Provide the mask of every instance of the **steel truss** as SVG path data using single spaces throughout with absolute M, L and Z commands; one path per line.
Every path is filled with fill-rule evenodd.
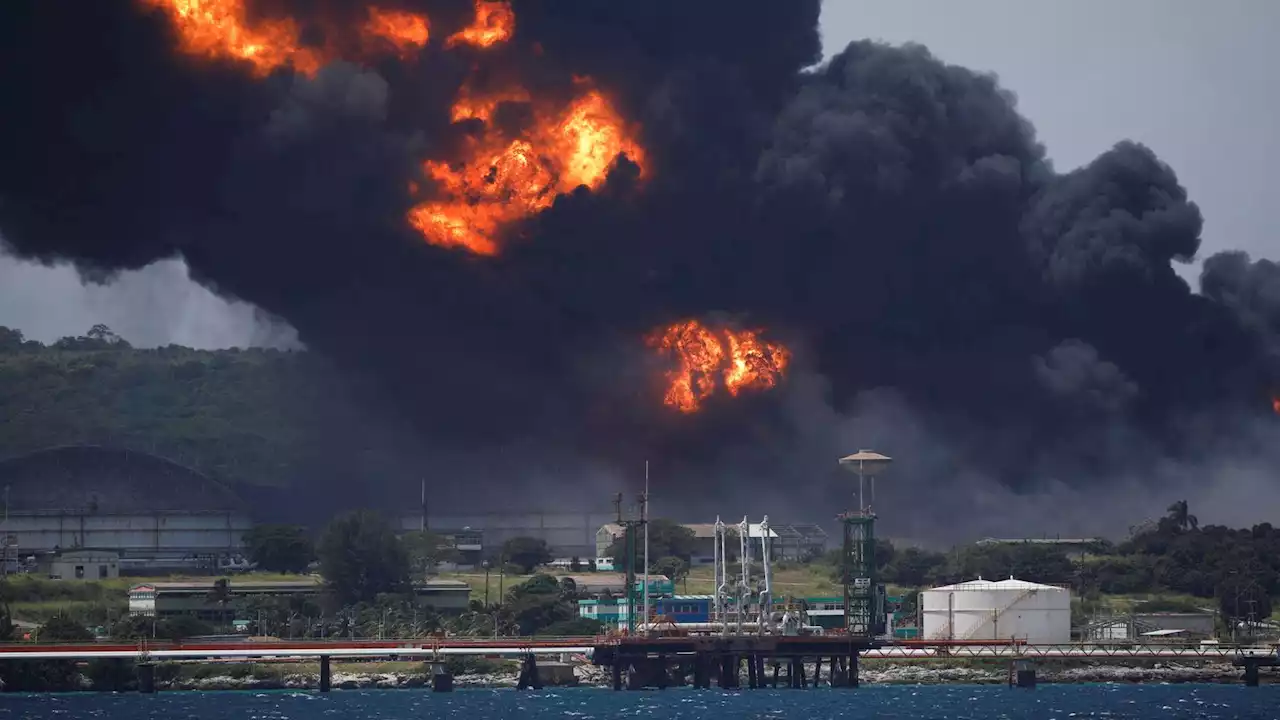
M 1175 657 L 1213 659 L 1232 659 L 1246 657 L 1276 657 L 1278 652 L 1274 648 L 1258 647 L 1188 646 L 1166 645 L 1114 645 L 1068 644 L 1035 645 L 1027 644 L 990 644 L 969 643 L 965 644 L 937 644 L 890 645 L 862 652 L 863 658 L 904 659 L 988 658 L 1070 658 L 1085 657 L 1134 658 L 1162 658 Z

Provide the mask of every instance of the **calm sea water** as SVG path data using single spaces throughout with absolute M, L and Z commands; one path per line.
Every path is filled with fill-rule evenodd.
M 418 720 L 434 718 L 464 718 L 471 720 L 591 720 L 611 718 L 701 719 L 731 718 L 819 720 L 838 718 L 982 720 L 1034 718 L 1044 720 L 1095 718 L 1147 720 L 1181 718 L 1243 720 L 1280 718 L 1280 686 L 1249 688 L 1232 685 L 1181 685 L 1066 685 L 1020 690 L 999 686 L 887 686 L 846 689 L 728 692 L 682 689 L 642 692 L 614 692 L 596 689 L 550 690 L 525 694 L 514 690 L 460 690 L 446 695 L 414 690 L 370 691 L 336 691 L 327 695 L 305 692 L 164 692 L 151 696 L 128 694 L 0 695 L 0 720 L 85 720 L 89 719 L 156 720 Z

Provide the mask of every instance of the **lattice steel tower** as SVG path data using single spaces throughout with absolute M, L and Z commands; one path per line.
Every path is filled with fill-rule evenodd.
M 883 592 L 876 573 L 874 522 L 876 517 L 871 507 L 874 497 L 875 477 L 887 468 L 893 459 L 870 450 L 861 450 L 839 460 L 840 465 L 858 476 L 857 509 L 847 511 L 839 516 L 843 529 L 841 573 L 844 599 L 845 625 L 851 635 L 873 637 L 884 633 Z M 870 482 L 870 503 L 864 494 Z

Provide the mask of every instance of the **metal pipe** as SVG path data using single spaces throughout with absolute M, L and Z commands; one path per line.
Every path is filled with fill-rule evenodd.
M 748 520 L 746 515 L 738 525 L 740 538 L 740 583 L 737 594 L 738 604 L 738 634 L 744 633 L 744 618 L 746 611 L 746 605 L 750 584 L 750 570 L 751 560 L 750 556 L 749 525 Z
M 649 464 L 646 459 L 645 466 L 645 489 L 642 507 L 642 520 L 644 528 L 644 544 L 643 557 L 644 567 L 643 580 L 644 584 L 643 591 L 643 613 L 642 617 L 647 623 L 649 619 L 649 529 L 648 525 L 649 517 Z
M 673 628 L 682 630 L 699 631 L 718 631 L 728 626 L 730 623 L 706 622 L 685 622 L 681 623 L 649 623 L 639 627 L 639 630 L 660 630 Z M 820 633 L 825 630 L 821 626 L 813 625 L 800 625 L 801 629 L 812 634 Z M 749 631 L 760 629 L 760 623 L 752 621 L 742 623 L 742 627 Z
M 724 621 L 726 612 L 724 600 L 727 589 L 727 546 L 725 541 L 726 529 L 719 516 L 716 517 L 714 542 L 715 552 L 715 565 L 714 569 L 716 586 L 714 600 L 715 604 L 716 620 L 720 622 Z M 727 635 L 727 626 L 724 631 Z
M 763 588 L 759 595 L 759 614 L 761 630 L 765 632 L 771 631 L 772 608 L 770 550 L 770 533 L 768 517 L 766 514 L 760 525 L 763 573 Z

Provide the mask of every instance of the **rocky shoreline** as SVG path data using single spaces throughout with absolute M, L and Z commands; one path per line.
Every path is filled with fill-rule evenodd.
M 1159 663 L 1148 666 L 1089 665 L 1066 667 L 1045 663 L 1038 668 L 1038 682 L 1043 683 L 1225 683 L 1241 683 L 1241 670 L 1226 663 L 1183 664 L 1175 663 Z M 943 667 L 905 663 L 862 668 L 860 676 L 863 684 L 1002 684 L 1008 682 L 1007 670 L 995 668 Z M 319 685 L 316 674 L 298 673 L 271 677 L 246 677 L 214 676 L 195 679 L 181 679 L 156 684 L 162 690 L 220 690 L 313 689 Z M 387 689 L 428 687 L 430 677 L 424 673 L 333 673 L 332 684 L 333 689 Z M 518 674 L 513 672 L 459 675 L 455 679 L 455 688 L 515 688 Z M 562 684 L 583 687 L 608 687 L 609 679 L 605 669 L 587 665 L 573 667 L 573 681 Z M 822 679 L 824 685 L 829 678 L 824 671 Z

